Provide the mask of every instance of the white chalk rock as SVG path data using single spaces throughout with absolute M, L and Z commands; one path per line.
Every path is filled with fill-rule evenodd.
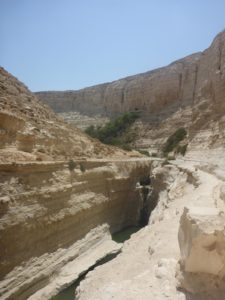
M 215 208 L 205 207 L 195 207 L 189 208 L 185 207 L 180 222 L 180 227 L 178 236 L 181 253 L 181 261 L 185 272 L 212 274 L 216 276 L 223 276 L 225 268 L 225 213 Z

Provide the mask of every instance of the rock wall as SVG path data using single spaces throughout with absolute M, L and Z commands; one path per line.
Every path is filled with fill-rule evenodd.
M 41 102 L 18 80 L 2 68 L 0 68 L 0 162 L 21 161 L 49 161 L 64 160 L 73 157 L 99 157 L 128 155 L 120 149 L 108 147 L 88 137 L 78 129 L 67 124 L 60 118 L 47 106 Z
M 224 222 L 225 218 L 224 211 L 217 208 L 205 207 L 185 207 L 180 221 L 179 238 L 179 243 L 181 251 L 181 258 L 180 263 L 182 272 L 182 276 L 180 278 L 180 286 L 191 294 L 195 295 L 196 299 L 224 299 L 225 286 L 224 282 L 225 274 L 224 270 L 225 270 L 224 258 L 225 252 L 224 248 L 225 242 Z
M 211 46 L 203 52 L 194 54 L 172 63 L 169 66 L 138 75 L 132 76 L 116 81 L 83 89 L 78 91 L 53 92 L 40 92 L 36 93 L 39 99 L 48 104 L 57 112 L 64 112 L 77 111 L 86 115 L 95 115 L 99 114 L 111 117 L 127 111 L 142 110 L 142 124 L 139 129 L 139 138 L 137 142 L 137 147 L 149 147 L 153 149 L 159 149 L 167 137 L 179 127 L 185 127 L 189 129 L 189 140 L 193 140 L 190 148 L 212 147 L 220 145 L 224 146 L 224 133 L 225 129 L 224 125 L 225 121 L 224 117 L 225 77 L 225 31 L 222 31 L 214 40 Z
M 51 296 L 47 290 L 36 298 L 33 294 L 50 285 L 59 275 L 69 280 L 57 281 L 54 290 L 60 289 L 64 283 L 68 284 L 73 274 L 62 268 L 76 262 L 82 257 L 88 259 L 92 249 L 97 251 L 105 236 L 109 237 L 108 228 L 111 233 L 138 222 L 141 209 L 141 198 L 135 184 L 143 177 L 149 175 L 152 160 L 141 158 L 129 158 L 128 154 L 115 148 L 105 146 L 89 138 L 81 132 L 66 124 L 47 107 L 38 102 L 25 86 L 4 70 L 0 69 L 0 210 L 0 299 L 46 299 Z M 224 148 L 224 128 L 225 32 L 221 32 L 206 52 L 193 55 L 176 62 L 165 68 L 76 92 L 66 92 L 70 105 L 69 110 L 76 109 L 83 113 L 114 115 L 127 110 L 143 110 L 141 129 L 144 133 L 139 140 L 151 143 L 157 148 L 170 133 L 179 126 L 188 126 L 192 149 L 201 149 L 205 147 Z M 158 298 L 184 299 L 176 289 L 175 273 L 179 254 L 177 242 L 178 220 L 184 206 L 188 203 L 212 207 L 223 200 L 215 198 L 222 183 L 217 178 L 198 169 L 196 165 L 186 170 L 176 161 L 173 165 L 164 166 L 154 173 L 154 200 L 160 202 L 151 216 L 150 225 L 141 231 L 134 240 L 125 244 L 124 254 L 112 263 L 96 270 L 99 289 L 94 285 L 80 291 L 79 299 L 103 299 L 109 293 L 119 299 L 136 298 L 149 299 L 149 295 Z M 218 238 L 209 236 L 213 243 L 206 246 L 207 255 L 211 255 L 210 251 L 221 251 L 217 258 L 224 261 L 222 225 L 219 224 Z M 186 258 L 190 260 L 186 272 L 199 270 L 203 267 L 190 262 L 196 259 L 196 253 L 192 256 L 192 244 L 185 245 L 191 250 L 186 257 L 182 252 L 183 263 L 186 267 Z M 202 233 L 195 231 L 193 236 L 199 233 L 198 251 L 206 241 L 200 237 Z M 74 162 L 73 168 L 67 164 L 71 158 Z M 63 111 L 62 105 L 59 101 L 58 111 Z M 211 269 L 204 266 L 204 273 Z M 193 231 L 183 233 L 192 236 Z M 99 259 L 100 254 L 95 256 L 94 261 Z M 115 245 L 110 245 L 110 252 Z M 84 272 L 80 270 L 76 276 Z
M 152 171 L 152 184 L 156 198 L 158 196 L 157 205 L 150 217 L 149 224 L 136 233 L 132 235 L 130 239 L 124 243 L 121 253 L 113 260 L 91 271 L 80 283 L 76 291 L 74 300 L 132 299 L 138 299 L 147 300 L 151 299 L 162 300 L 168 299 L 175 300 L 224 300 L 225 290 L 225 265 L 224 261 L 225 249 L 224 220 L 225 216 L 224 195 L 224 188 L 225 172 L 220 167 L 194 161 L 185 162 L 180 159 L 161 166 L 155 167 Z M 178 242 L 178 231 L 179 233 L 179 245 Z
M 0 68 L 0 280 L 0 299 L 26 299 L 38 290 L 50 284 L 68 263 L 85 254 L 85 251 L 101 246 L 102 250 L 89 260 L 75 277 L 91 266 L 94 262 L 114 249 L 115 245 L 109 242 L 105 243 L 105 236 L 111 236 L 104 228 L 108 227 L 111 233 L 138 221 L 140 201 L 139 194 L 135 189 L 136 183 L 143 174 L 149 174 L 150 161 L 145 159 L 128 159 L 132 156 L 140 156 L 139 154 L 130 152 L 130 154 L 115 147 L 110 147 L 90 138 L 79 130 L 67 124 L 48 107 L 42 103 L 18 80 L 2 68 Z M 57 290 L 64 284 L 70 284 L 71 277 L 65 277 L 68 279 L 57 283 L 53 290 Z M 39 299 L 47 299 L 45 295 Z
M 101 114 L 110 116 L 124 112 L 136 110 L 143 110 L 149 113 L 150 120 L 154 121 L 157 113 L 163 118 L 175 108 L 174 106 L 185 106 L 191 103 L 193 94 L 193 90 L 195 79 L 196 66 L 202 54 L 198 53 L 173 63 L 167 67 L 152 71 L 142 74 L 125 78 L 114 82 L 91 87 L 78 91 L 52 92 L 37 92 L 36 94 L 40 99 L 48 104 L 57 112 L 78 111 L 85 114 Z
M 142 176 L 149 174 L 151 162 L 145 159 L 131 161 L 76 161 L 76 168 L 70 172 L 67 164 L 63 162 L 56 163 L 52 162 L 20 163 L 0 165 L 0 177 L 1 195 L 0 199 L 1 211 L 0 225 L 1 247 L 0 255 L 1 299 L 24 299 L 48 283 L 51 274 L 57 273 L 57 268 L 52 258 L 58 255 L 58 249 L 68 249 L 92 230 L 103 224 L 108 224 L 111 233 L 118 231 L 127 226 L 138 224 L 141 201 L 139 193 L 136 189 L 136 184 Z M 64 260 L 64 265 L 72 258 L 70 257 Z M 100 242 L 95 239 L 92 244 Z

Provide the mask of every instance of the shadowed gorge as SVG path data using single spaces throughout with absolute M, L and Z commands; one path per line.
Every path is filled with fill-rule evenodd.
M 203 52 L 190 55 L 163 68 L 77 91 L 31 93 L 27 87 L 4 69 L 0 69 L 0 300 L 44 300 L 68 297 L 78 300 L 104 300 L 108 299 L 129 300 L 166 300 L 224 300 L 225 286 L 225 100 L 225 30 L 215 38 L 210 47 Z M 132 147 L 137 150 L 126 151 L 116 146 L 129 146 L 127 129 L 133 134 Z M 89 131 L 90 137 L 84 131 L 86 127 Z M 77 124 L 82 130 L 72 125 Z

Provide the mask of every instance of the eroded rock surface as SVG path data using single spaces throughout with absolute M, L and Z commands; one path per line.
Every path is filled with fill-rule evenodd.
M 93 270 L 81 283 L 75 297 L 80 300 L 106 300 L 110 299 L 133 300 L 147 300 L 151 297 L 156 300 L 224 300 L 224 183 L 225 179 L 224 146 L 225 32 L 221 32 L 215 39 L 209 49 L 176 62 L 165 68 L 76 92 L 52 93 L 53 106 L 58 95 L 67 97 L 65 103 L 57 101 L 57 111 L 77 110 L 82 113 L 102 114 L 112 116 L 121 112 L 135 109 L 144 111 L 139 127 L 140 133 L 139 144 L 158 149 L 167 137 L 182 125 L 188 128 L 189 149 L 186 161 L 178 160 L 162 163 L 158 158 L 153 164 L 151 159 L 137 158 L 135 152 L 127 153 L 116 148 L 103 145 L 65 123 L 46 106 L 41 104 L 27 88 L 2 68 L 0 72 L 0 233 L 1 256 L 0 265 L 0 299 L 47 299 L 74 281 L 81 274 L 102 257 L 120 250 L 121 246 L 112 242 L 109 234 L 130 225 L 136 225 L 140 216 L 140 194 L 136 187 L 142 176 L 148 176 L 151 168 L 153 177 L 151 183 L 153 189 L 151 201 L 155 208 L 151 214 L 148 226 L 141 230 L 125 243 L 119 255 L 112 261 Z M 179 219 L 183 213 L 180 233 L 181 257 L 181 269 L 178 264 L 180 253 L 178 242 Z M 184 206 L 198 207 L 184 213 Z
M 188 291 L 196 297 L 207 299 L 224 299 L 225 291 L 225 285 L 224 281 L 225 275 L 225 232 L 224 228 L 225 220 L 225 212 L 216 208 L 208 207 L 192 207 L 190 208 L 185 208 L 180 222 L 179 237 L 179 243 L 181 251 L 181 267 L 182 273 L 180 281 L 181 281 L 181 287 Z
M 40 92 L 35 94 L 43 101 L 48 104 L 57 112 L 65 112 L 77 111 L 85 115 L 91 115 L 114 116 L 124 112 L 138 110 L 142 111 L 142 121 L 138 126 L 138 132 L 139 136 L 136 142 L 136 146 L 140 148 L 149 148 L 153 150 L 160 149 L 166 138 L 174 132 L 178 127 L 186 127 L 189 131 L 190 150 L 213 148 L 220 146 L 224 146 L 225 121 L 224 117 L 225 77 L 225 30 L 215 38 L 210 47 L 203 52 L 194 54 L 174 62 L 166 67 L 129 77 L 120 80 L 91 87 L 77 91 L 51 92 Z
M 114 147 L 108 147 L 95 140 L 91 139 L 79 130 L 65 123 L 46 106 L 39 102 L 35 96 L 21 83 L 15 78 L 0 67 L 0 132 L 1 136 L 0 163 L 0 298 L 23 300 L 31 296 L 35 299 L 48 299 L 57 292 L 74 281 L 77 277 L 102 258 L 109 254 L 119 250 L 120 246 L 112 242 L 110 234 L 127 226 L 137 224 L 139 216 L 140 196 L 136 188 L 136 184 L 143 175 L 149 174 L 152 161 L 142 158 L 137 158 L 138 154 L 133 152 L 128 153 Z M 71 275 L 68 269 L 72 270 Z
M 223 273 L 224 263 L 224 247 L 223 243 L 224 215 L 218 213 L 222 209 L 216 207 L 219 202 L 221 188 L 223 181 L 208 173 L 200 170 L 196 167 L 195 162 L 174 161 L 174 165 L 167 165 L 163 167 L 158 167 L 153 170 L 154 179 L 152 183 L 155 188 L 156 193 L 153 197 L 158 197 L 158 204 L 150 217 L 149 225 L 133 235 L 129 241 L 125 242 L 121 253 L 112 261 L 90 272 L 78 287 L 75 299 L 83 300 L 124 299 L 122 300 L 150 299 L 163 300 L 167 299 L 174 300 L 201 300 L 224 299 L 223 287 L 224 283 L 222 278 L 218 277 L 216 282 L 217 288 L 211 293 L 201 293 L 202 289 L 213 283 L 210 273 L 200 278 L 198 270 L 210 270 L 210 265 L 214 271 Z M 183 250 L 186 256 L 188 251 L 191 253 L 193 261 L 189 266 L 191 271 L 196 271 L 196 277 L 190 272 L 192 280 L 188 283 L 196 284 L 185 289 L 180 282 L 186 282 L 178 267 L 178 262 L 180 258 L 180 251 L 178 241 L 179 221 L 186 205 L 194 207 L 193 211 L 200 212 L 201 218 L 195 214 L 194 220 L 185 221 L 184 246 Z M 199 238 L 197 246 L 209 246 L 206 252 L 209 256 L 199 258 L 198 251 L 195 247 L 194 238 L 198 237 L 199 232 Z M 205 245 L 204 233 L 209 234 L 209 239 Z M 215 251 L 210 248 L 213 244 L 213 240 L 216 241 Z M 199 221 L 206 221 L 197 226 Z M 212 263 L 207 265 L 210 258 Z M 214 266 L 214 259 L 218 263 Z M 193 236 L 193 244 L 190 243 Z
M 25 161 L 23 160 L 34 161 L 64 160 L 74 157 L 103 157 L 127 156 L 127 154 L 121 150 L 103 145 L 96 140 L 91 139 L 79 130 L 67 124 L 45 105 L 38 100 L 22 83 L 2 68 L 0 68 L 0 162 L 3 163 L 14 161 Z

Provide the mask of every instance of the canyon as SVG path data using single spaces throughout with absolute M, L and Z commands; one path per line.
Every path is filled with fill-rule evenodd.
M 49 91 L 37 92 L 36 94 L 39 99 L 50 106 L 55 112 L 65 114 L 77 113 L 94 118 L 97 116 L 113 118 L 120 113 L 137 110 L 141 112 L 141 120 L 138 124 L 138 137 L 136 143 L 136 148 L 145 148 L 157 152 L 162 146 L 165 140 L 169 136 L 179 127 L 184 127 L 188 129 L 191 146 L 192 150 L 204 149 L 204 147 L 217 148 L 224 145 L 224 120 L 225 70 L 225 31 L 223 31 L 216 36 L 209 48 L 202 52 L 196 53 L 174 62 L 167 66 L 159 69 L 121 79 L 116 81 L 95 86 L 76 91 Z M 78 119 L 75 114 L 73 121 L 77 126 L 82 125 L 82 118 Z
M 211 46 L 206 50 L 177 61 L 167 67 L 77 91 L 31 93 L 27 87 L 4 69 L 0 68 L 0 284 L 0 300 L 35 300 L 52 299 L 76 281 L 80 280 L 72 298 L 79 300 L 107 300 L 111 299 L 132 300 L 153 298 L 157 300 L 224 300 L 225 283 L 225 159 L 224 155 L 225 141 L 225 30 L 214 39 Z M 139 133 L 135 148 L 160 153 L 165 140 L 178 128 L 183 127 L 187 130 L 188 149 L 184 157 L 179 155 L 170 160 L 160 157 L 147 157 L 134 150 L 128 152 L 116 147 L 105 145 L 87 135 L 73 124 L 84 130 L 86 124 L 100 125 L 124 112 L 139 111 L 142 117 L 135 124 Z M 125 228 L 139 225 L 143 227 L 123 243 L 116 243 L 111 237 Z M 101 265 L 101 261 L 109 257 L 113 259 Z
M 46 106 L 40 103 L 36 97 L 21 83 L 17 79 L 1 68 L 0 73 L 1 82 L 0 89 L 1 118 L 0 179 L 1 192 L 0 197 L 1 212 L 0 217 L 0 235 L 1 239 L 0 264 L 0 299 L 50 299 L 62 289 L 73 282 L 84 272 L 101 259 L 119 251 L 122 246 L 112 241 L 111 234 L 132 225 L 138 225 L 143 204 L 140 190 L 136 189 L 136 184 L 143 178 L 150 176 L 151 161 L 142 157 L 138 152 L 132 152 L 128 153 L 120 149 L 104 145 L 65 123 Z

